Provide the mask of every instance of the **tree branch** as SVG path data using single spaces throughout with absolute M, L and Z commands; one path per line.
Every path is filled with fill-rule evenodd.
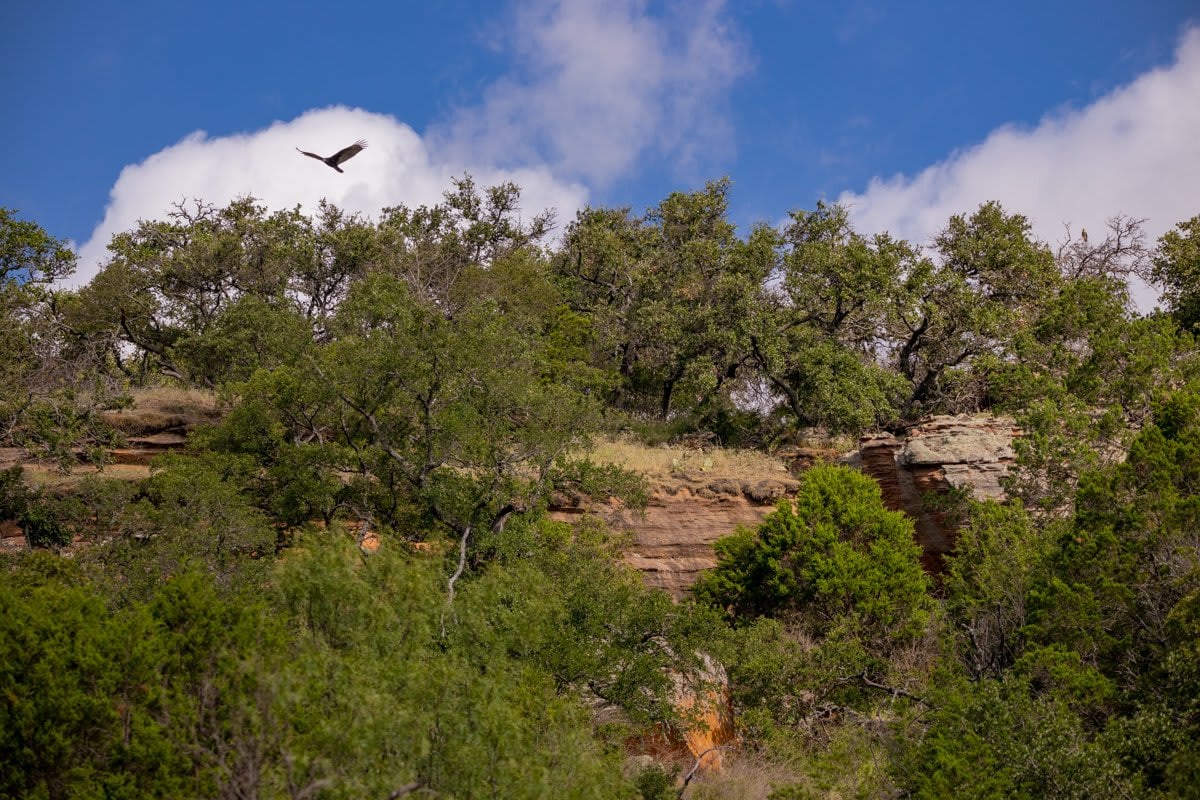
M 920 704 L 928 707 L 929 703 L 922 698 L 902 688 L 898 687 L 890 686 L 873 681 L 867 675 L 865 670 L 854 677 L 858 679 L 865 686 L 886 692 L 894 697 L 904 697 Z
M 462 533 L 459 545 L 459 558 L 456 570 L 449 579 L 446 606 L 443 610 L 440 621 L 441 635 L 443 639 L 446 635 L 445 620 L 446 612 L 452 605 L 455 595 L 455 584 L 462 574 L 465 568 L 466 561 L 467 545 L 471 530 L 471 526 L 467 524 Z
M 677 799 L 682 800 L 687 787 L 699 769 L 705 757 L 710 753 L 724 749 L 728 749 L 732 745 L 715 745 L 706 749 L 696 756 L 696 761 L 685 777 L 683 783 L 678 792 Z

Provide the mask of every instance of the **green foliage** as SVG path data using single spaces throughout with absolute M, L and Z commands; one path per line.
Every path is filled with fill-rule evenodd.
M 815 211 L 793 211 L 785 234 L 786 246 L 778 292 L 762 291 L 750 344 L 755 365 L 772 387 L 781 394 L 796 424 L 803 426 L 823 425 L 834 431 L 857 432 L 893 420 L 906 389 L 904 379 L 875 361 L 874 352 L 885 329 L 884 318 L 898 279 L 916 257 L 915 251 L 884 236 L 870 242 L 852 230 L 846 208 L 819 203 Z
M 1120 754 L 1128 771 L 1144 778 L 1146 785 L 1160 790 L 1165 796 L 1184 797 L 1194 792 L 1200 764 L 1195 747 L 1200 725 L 1200 592 L 1194 592 L 1177 603 L 1167 621 L 1167 643 L 1165 656 L 1151 675 L 1145 695 L 1135 712 L 1126 718 L 1116 720 L 1105 733 L 1111 747 Z
M 0 520 L 18 519 L 27 509 L 29 501 L 29 491 L 24 482 L 24 469 L 19 465 L 15 465 L 0 472 Z
M 1019 502 L 1007 506 L 989 502 L 972 506 L 966 524 L 958 530 L 955 554 L 949 560 L 944 585 L 948 621 L 956 639 L 955 649 L 971 678 L 998 677 L 1011 667 L 1023 651 L 1030 593 L 1047 578 L 1049 560 L 1054 543 L 1047 531 L 1038 528 Z
M 431 519 L 459 534 L 468 529 L 493 527 L 511 510 L 534 505 L 549 491 L 551 472 L 560 460 L 586 444 L 599 419 L 596 401 L 569 380 L 550 380 L 555 368 L 542 344 L 524 335 L 491 303 L 470 306 L 451 319 L 415 301 L 403 283 L 382 276 L 359 283 L 338 312 L 335 328 L 340 337 L 323 351 L 310 380 L 318 381 L 331 400 L 330 412 L 340 420 L 338 441 L 352 453 L 353 467 L 378 481 L 372 510 L 383 523 L 398 524 L 410 513 L 417 516 L 404 524 L 425 527 Z
M 0 605 L 6 609 L 0 628 L 0 684 L 5 688 L 0 706 L 3 760 L 6 764 L 0 795 L 55 797 L 103 796 L 132 797 L 190 794 L 217 795 L 237 785 L 253 790 L 260 764 L 252 763 L 256 748 L 270 742 L 269 722 L 251 710 L 255 700 L 268 702 L 262 690 L 276 670 L 264 663 L 280 653 L 263 639 L 263 617 L 252 607 L 222 604 L 202 578 L 183 575 L 166 585 L 154 603 L 113 614 L 90 587 L 56 577 L 0 588 Z
M 1073 280 L 1044 308 L 1038 321 L 1016 341 L 1019 360 L 997 366 L 991 378 L 1003 408 L 1013 410 L 1024 435 L 1014 442 L 1020 467 L 1010 481 L 1009 491 L 1022 498 L 1030 508 L 1061 514 L 1069 509 L 1081 474 L 1117 462 L 1167 386 L 1179 388 L 1195 380 L 1197 367 L 1191 335 L 1181 334 L 1170 320 L 1163 317 L 1135 318 L 1126 308 L 1126 289 L 1114 279 L 1097 277 Z
M 297 366 L 258 370 L 244 383 L 227 385 L 232 407 L 219 424 L 193 432 L 190 442 L 195 449 L 219 452 L 255 463 L 258 469 L 245 487 L 259 506 L 287 525 L 296 526 L 318 519 L 330 523 L 338 510 L 354 503 L 359 493 L 354 485 L 342 479 L 337 472 L 353 457 L 335 442 L 325 441 L 328 409 L 332 401 L 327 388 L 310 379 Z
M 563 460 L 552 475 L 551 479 L 556 489 L 568 493 L 575 499 L 591 499 L 605 501 L 612 499 L 620 500 L 626 507 L 636 511 L 644 509 L 649 499 L 649 491 L 644 476 L 612 464 L 595 464 L 586 459 Z
M 911 522 L 900 513 L 885 510 L 877 483 L 845 467 L 819 466 L 806 472 L 794 503 L 782 502 L 755 532 L 745 529 L 716 543 L 719 565 L 696 585 L 694 596 L 743 618 L 762 615 L 796 617 L 817 636 L 848 626 L 872 646 L 885 650 L 920 635 L 929 614 L 928 580 L 920 568 Z
M 203 332 L 183 334 L 175 343 L 172 351 L 175 364 L 198 382 L 210 385 L 218 385 L 233 381 L 245 381 L 257 369 L 294 365 L 312 345 L 312 330 L 309 322 L 299 313 L 285 304 L 250 295 L 244 295 L 225 308 L 211 325 Z
M 1061 283 L 1050 251 L 1030 237 L 1030 225 L 1022 215 L 1006 213 L 997 203 L 986 203 L 969 216 L 956 215 L 935 239 L 938 261 L 923 257 L 916 247 L 882 233 L 869 240 L 853 230 L 846 208 L 819 204 L 814 211 L 792 211 L 778 288 L 761 292 L 751 344 L 754 362 L 762 378 L 779 392 L 797 423 L 854 432 L 899 421 L 913 421 L 928 413 L 973 411 L 992 402 L 988 376 L 996 361 L 1006 362 L 1021 334 Z
M 553 211 L 545 211 L 526 218 L 520 211 L 520 188 L 510 182 L 480 189 L 470 175 L 452 179 L 452 188 L 443 194 L 443 203 L 411 209 L 404 206 L 385 209 L 378 230 L 380 271 L 400 279 L 420 302 L 435 306 L 451 315 L 491 289 L 504 298 L 526 306 L 532 297 L 522 297 L 519 289 L 530 287 L 523 278 L 510 288 L 505 281 L 496 279 L 533 253 L 552 228 Z
M 1194 333 L 1200 318 L 1200 214 L 1176 225 L 1176 229 L 1169 231 L 1160 238 L 1153 258 L 1151 274 L 1153 280 L 1164 288 L 1163 294 L 1169 308 L 1182 330 Z
M 981 205 L 971 216 L 955 215 L 934 241 L 941 260 L 939 265 L 924 259 L 908 271 L 892 312 L 891 328 L 896 331 L 897 369 L 912 385 L 904 413 L 909 420 L 923 412 L 969 408 L 979 399 L 954 397 L 949 388 L 963 384 L 953 378 L 977 359 L 1009 351 L 1014 337 L 1021 331 L 1060 280 L 1050 250 L 1030 238 L 1030 224 L 1023 215 L 1006 213 L 995 201 Z
M 311 752 L 328 758 L 324 773 L 340 796 L 380 795 L 412 780 L 436 793 L 457 796 L 541 797 L 551 789 L 568 798 L 628 797 L 632 790 L 620 777 L 616 760 L 592 738 L 587 718 L 573 691 L 553 680 L 538 653 L 537 643 L 554 621 L 527 612 L 542 608 L 539 597 L 570 595 L 537 570 L 522 572 L 523 582 L 504 570 L 465 585 L 449 619 L 446 638 L 441 637 L 439 619 L 445 612 L 439 561 L 413 559 L 384 548 L 364 561 L 350 543 L 308 538 L 286 563 L 278 584 L 283 609 L 300 634 L 312 642 L 313 683 L 306 689 Z M 494 605 L 499 591 L 511 591 L 512 606 Z M 380 751 L 390 754 L 385 764 L 379 761 Z M 554 633 L 569 640 L 569 629 Z
M 64 242 L 53 238 L 35 223 L 17 219 L 11 210 L 0 207 L 0 445 L 26 447 L 63 465 L 75 464 L 77 447 L 92 461 L 102 461 L 101 448 L 115 443 L 113 432 L 99 422 L 95 412 L 118 401 L 114 387 L 103 373 L 103 348 L 77 335 L 65 319 L 58 302 L 58 294 L 48 287 L 73 271 L 76 258 Z
M 46 491 L 38 493 L 37 498 L 68 535 L 70 539 L 78 538 L 85 547 L 103 541 L 122 529 L 128 508 L 133 503 L 138 490 L 137 484 L 129 480 L 104 478 L 102 473 L 85 477 L 67 491 L 50 492 Z
M 121 442 L 120 434 L 102 421 L 98 414 L 100 408 L 114 404 L 105 400 L 106 394 L 102 388 L 96 386 L 96 392 L 89 397 L 87 392 L 78 393 L 72 389 L 64 389 L 29 403 L 23 410 L 20 427 L 12 436 L 12 442 L 54 462 L 65 472 L 82 460 L 98 465 L 104 465 L 108 450 Z
M 111 575 L 110 593 L 117 601 L 145 600 L 173 576 L 194 568 L 211 574 L 214 584 L 229 594 L 254 583 L 268 564 L 266 559 L 275 552 L 276 532 L 267 517 L 254 507 L 240 489 L 244 476 L 238 463 L 212 456 L 198 459 L 173 457 L 140 486 L 136 497 L 109 521 L 108 540 L 83 554 L 84 561 Z
M 792 424 L 802 427 L 820 426 L 833 433 L 859 433 L 894 420 L 907 385 L 901 377 L 837 342 L 807 328 L 788 325 L 786 330 L 777 334 L 766 332 L 753 340 L 755 362 L 773 384 L 785 396 Z
M 303 791 L 334 797 L 385 796 L 413 782 L 441 795 L 525 797 L 611 798 L 635 796 L 618 769 L 619 758 L 593 738 L 588 716 L 575 691 L 557 684 L 537 659 L 488 644 L 498 609 L 488 609 L 484 596 L 464 607 L 448 641 L 436 634 L 442 599 L 439 563 L 384 550 L 364 561 L 349 539 L 305 538 L 259 597 L 273 603 L 272 609 L 243 595 L 232 598 L 201 573 L 183 571 L 114 612 L 79 574 L 36 558 L 25 559 L 0 587 L 0 752 L 7 767 L 0 776 L 0 796 L 292 796 Z M 546 573 L 526 572 L 522 595 L 538 596 L 550 587 Z M 522 625 L 546 628 L 547 622 L 530 616 Z
M 1056 796 L 1187 796 L 1194 773 L 1195 704 L 1194 599 L 1200 585 L 1200 552 L 1195 537 L 1200 441 L 1197 437 L 1199 402 L 1193 393 L 1179 392 L 1162 403 L 1131 444 L 1125 461 L 1082 474 L 1071 518 L 1037 525 L 1020 507 L 980 506 L 962 533 L 947 583 L 947 609 L 955 634 L 955 653 L 976 683 L 956 685 L 943 680 L 935 715 L 920 745 L 912 750 L 906 781 L 914 795 L 1039 796 L 1039 786 L 1054 786 Z
M 1200 402 L 1193 393 L 1178 393 L 1157 408 L 1154 418 L 1133 442 L 1125 462 L 1082 478 L 1073 523 L 1060 537 L 1051 578 L 1039 591 L 1034 621 L 1045 640 L 1063 642 L 1126 687 L 1162 654 L 1168 616 L 1179 601 L 1200 586 L 1200 551 L 1196 546 L 1197 514 L 1196 490 L 1200 485 L 1200 426 L 1196 422 Z
M 643 800 L 670 800 L 675 794 L 676 775 L 671 771 L 658 765 L 650 765 L 636 774 L 634 782 L 639 797 Z
M 561 691 L 570 690 L 620 708 L 636 724 L 677 721 L 678 715 L 671 704 L 673 684 L 669 671 L 694 677 L 702 673 L 702 652 L 717 627 L 716 618 L 702 609 L 674 605 L 665 594 L 646 588 L 638 574 L 617 562 L 601 531 L 571 530 L 567 525 L 546 521 L 519 536 L 512 536 L 502 564 L 487 571 L 454 609 L 461 650 L 471 658 L 495 659 L 499 652 L 543 668 Z M 535 595 L 528 590 L 533 584 L 542 587 Z
M 832 726 L 810 746 L 799 752 L 792 752 L 786 761 L 790 774 L 801 776 L 800 781 L 772 781 L 768 800 L 820 800 L 831 797 L 871 798 L 892 796 L 898 791 L 895 781 L 886 773 L 887 755 L 894 746 L 889 737 L 855 725 Z M 746 797 L 760 796 L 747 793 Z
M 610 403 L 620 409 L 667 419 L 676 412 L 701 414 L 734 387 L 748 351 L 746 322 L 752 319 L 760 285 L 768 278 L 776 262 L 777 235 L 765 226 L 756 226 L 743 241 L 727 218 L 730 181 L 710 181 L 702 192 L 673 193 L 639 219 L 625 209 L 587 209 L 568 227 L 564 249 L 553 264 L 565 288 L 568 304 L 587 315 L 596 333 L 594 358 L 600 367 L 620 379 Z
M 0 207 L 0 288 L 5 294 L 22 286 L 50 284 L 70 274 L 74 268 L 76 257 L 67 247 L 65 242 L 49 236 L 43 228 L 32 221 L 16 219 L 16 210 Z
M 71 533 L 61 520 L 54 503 L 41 491 L 32 491 L 24 484 L 24 469 L 18 465 L 0 472 L 0 520 L 15 520 L 25 536 L 28 545 L 32 548 L 47 548 L 58 549 L 71 543 Z
M 71 543 L 71 536 L 51 510 L 42 504 L 33 504 L 22 515 L 18 521 L 24 533 L 30 547 L 39 548 L 61 548 Z
M 220 350 L 241 332 L 247 344 L 260 344 L 264 338 L 246 330 L 236 309 L 241 299 L 250 296 L 265 302 L 284 295 L 292 267 L 302 265 L 314 239 L 310 222 L 296 211 L 271 214 L 250 198 L 241 198 L 220 209 L 197 201 L 192 209 L 180 203 L 163 222 L 143 221 L 136 230 L 116 235 L 109 247 L 113 259 L 82 292 L 72 311 L 73 323 L 98 339 L 107 339 L 120 368 L 132 377 L 144 377 L 147 371 L 163 373 L 179 379 L 211 386 L 225 377 L 226 364 L 220 362 Z M 141 356 L 131 360 L 119 354 L 132 348 Z M 238 361 L 249 357 L 250 353 L 238 353 Z
M 1116 798 L 1132 796 L 1132 787 L 1113 754 L 1099 743 L 1091 740 L 1076 714 L 1052 694 L 1034 693 L 1023 679 L 990 680 L 974 682 L 942 686 L 924 738 L 914 740 L 899 765 L 902 786 L 914 798 L 966 797 L 971 798 Z
M 891 727 L 923 704 L 919 688 L 925 678 L 919 655 L 935 611 L 929 581 L 921 569 L 910 520 L 884 508 L 878 486 L 871 480 L 845 467 L 821 466 L 807 470 L 794 503 L 783 503 L 754 531 L 743 529 L 717 543 L 718 565 L 693 588 L 696 600 L 723 607 L 735 626 L 723 652 L 739 728 L 746 742 L 800 770 L 807 780 L 779 790 L 782 797 L 822 796 L 833 791 L 871 796 L 888 782 L 878 761 L 891 745 Z

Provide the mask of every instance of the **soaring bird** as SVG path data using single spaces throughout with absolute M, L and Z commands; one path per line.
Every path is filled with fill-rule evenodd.
M 340 150 L 332 156 L 325 157 L 295 148 L 300 152 L 305 155 L 321 161 L 340 173 L 344 172 L 339 165 L 345 162 L 357 154 L 367 146 L 366 140 L 359 140 L 354 144 Z

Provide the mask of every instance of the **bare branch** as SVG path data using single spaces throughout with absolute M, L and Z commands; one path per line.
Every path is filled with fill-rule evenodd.
M 446 612 L 452 605 L 455 595 L 455 584 L 462 574 L 465 568 L 468 539 L 472 528 L 467 524 L 462 533 L 459 545 L 459 558 L 456 570 L 449 579 L 446 606 L 443 610 L 440 621 L 441 635 L 444 639 L 446 634 L 445 621 Z
M 1072 280 L 1087 277 L 1115 277 L 1125 279 L 1132 274 L 1147 279 L 1150 253 L 1145 240 L 1144 224 L 1146 220 L 1120 215 L 1107 219 L 1107 233 L 1104 239 L 1097 243 L 1090 243 L 1085 229 L 1076 238 L 1067 224 L 1065 239 L 1059 244 L 1056 254 L 1056 262 L 1063 276 Z
M 698 771 L 706 756 L 712 752 L 730 748 L 733 745 L 715 745 L 708 748 L 697 755 L 695 762 L 692 767 L 686 775 L 678 793 L 677 797 L 681 800 L 690 782 Z
M 865 686 L 889 693 L 894 697 L 904 697 L 925 706 L 929 705 L 924 699 L 902 688 L 887 685 L 875 682 L 868 677 L 866 670 L 853 677 L 858 680 Z

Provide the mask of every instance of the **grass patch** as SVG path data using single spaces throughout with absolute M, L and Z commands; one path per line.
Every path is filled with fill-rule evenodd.
M 216 392 L 197 389 L 185 389 L 167 386 L 156 386 L 137 389 L 132 392 L 132 404 L 130 408 L 102 413 L 102 420 L 127 435 L 135 436 L 166 432 L 184 432 L 199 424 L 216 422 L 222 416 Z
M 733 752 L 725 756 L 725 767 L 721 772 L 701 773 L 689 786 L 687 796 L 693 800 L 768 800 L 773 792 L 782 787 L 794 785 L 799 778 L 795 771 L 784 764 L 774 763 L 754 754 Z M 815 793 L 813 797 L 823 796 Z M 690 769 L 690 763 L 684 770 Z
M 743 481 L 788 478 L 789 470 L 783 460 L 757 451 L 712 447 L 696 448 L 674 445 L 649 446 L 629 439 L 600 439 L 590 454 L 591 459 L 598 463 L 613 464 L 644 475 L 652 481 L 665 482 L 702 477 L 706 479 L 733 478 Z
M 26 484 L 32 487 L 45 489 L 58 493 L 68 492 L 89 476 L 95 476 L 103 478 L 133 481 L 142 480 L 150 476 L 150 467 L 142 465 L 110 464 L 100 467 L 82 464 L 65 473 L 55 466 L 33 462 L 27 462 L 22 464 Z

